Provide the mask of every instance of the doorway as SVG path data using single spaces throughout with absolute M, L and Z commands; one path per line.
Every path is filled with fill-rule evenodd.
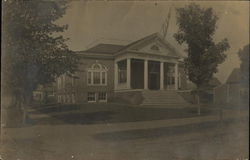
M 134 89 L 143 89 L 144 87 L 144 61 L 139 59 L 131 59 L 131 88 Z
M 149 61 L 149 63 L 148 70 L 149 68 L 148 77 L 148 86 L 149 84 L 148 88 L 151 90 L 159 90 L 160 88 L 160 62 L 153 61 Z

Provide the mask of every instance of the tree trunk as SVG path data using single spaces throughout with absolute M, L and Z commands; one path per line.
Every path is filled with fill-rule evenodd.
M 197 114 L 200 115 L 201 114 L 200 101 L 200 92 L 198 88 L 197 93 L 197 108 L 198 106 L 197 110 Z
M 27 119 L 28 106 L 29 106 L 31 102 L 32 92 L 24 92 L 21 97 L 21 106 L 23 113 L 23 117 L 22 121 L 24 125 L 25 124 Z
M 19 95 L 15 94 L 3 94 L 2 97 L 2 114 L 3 116 L 1 122 L 2 120 L 2 125 L 5 127 L 16 127 L 21 125 L 23 120 L 23 112 L 21 108 L 21 103 Z

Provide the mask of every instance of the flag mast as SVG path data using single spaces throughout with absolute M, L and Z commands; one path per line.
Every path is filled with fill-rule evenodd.
M 161 30 L 164 40 L 166 38 L 167 32 L 169 25 L 169 23 L 171 15 L 171 6 L 169 9 L 168 15 L 163 24 L 162 25 Z

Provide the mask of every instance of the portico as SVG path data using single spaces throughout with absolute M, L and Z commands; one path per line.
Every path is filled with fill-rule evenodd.
M 178 90 L 180 82 L 178 71 L 178 63 L 177 59 L 166 59 L 166 57 L 156 58 L 142 58 L 134 56 L 135 57 L 127 57 L 123 59 L 119 59 L 115 60 L 114 69 L 115 67 L 114 74 L 115 76 L 114 81 L 115 86 L 114 86 L 116 91 L 123 90 L 135 90 L 139 89 L 144 90 Z
M 158 34 L 153 34 L 144 38 L 132 43 L 128 45 L 122 50 L 121 50 L 114 55 L 114 87 L 115 91 L 138 90 L 178 90 L 181 86 L 178 66 L 181 61 L 181 57 L 177 50 L 162 37 Z

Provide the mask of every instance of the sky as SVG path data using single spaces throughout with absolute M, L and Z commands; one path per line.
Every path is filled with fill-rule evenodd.
M 176 21 L 176 17 L 175 8 L 183 7 L 192 2 L 183 1 L 172 2 L 170 1 L 117 1 L 84 1 L 77 0 L 70 2 L 70 6 L 63 17 L 56 22 L 59 24 L 68 24 L 69 26 L 68 30 L 63 33 L 64 36 L 70 39 L 67 43 L 70 49 L 76 51 L 84 50 L 98 43 L 105 43 L 120 44 L 124 45 L 156 32 L 160 32 L 162 25 L 168 14 L 170 7 L 171 9 L 171 15 L 170 22 L 166 39 L 169 42 L 178 50 L 184 54 L 185 45 L 179 45 L 173 37 L 173 34 L 177 32 L 178 28 Z M 227 58 L 218 68 L 219 71 L 215 75 L 223 84 L 233 69 L 240 67 L 240 61 L 237 54 L 238 50 L 249 43 L 249 2 L 245 1 L 191 1 L 194 3 L 198 4 L 202 7 L 212 7 L 215 13 L 219 18 L 216 31 L 214 37 L 215 42 L 218 42 L 225 38 L 229 39 L 230 49 L 226 51 Z

